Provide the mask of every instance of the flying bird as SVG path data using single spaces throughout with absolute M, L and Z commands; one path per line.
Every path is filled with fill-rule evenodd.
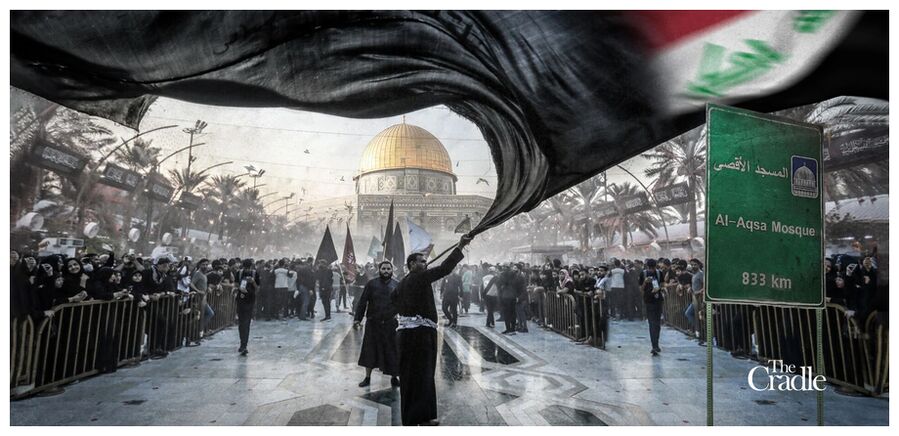
M 477 184 L 485 183 L 488 187 L 490 185 L 488 180 L 487 180 L 483 178 L 478 178 L 478 179 L 476 183 Z
M 457 161 L 456 163 L 456 167 L 458 167 L 460 162 L 461 161 Z
M 310 151 L 307 149 L 305 149 L 304 152 L 306 154 L 310 154 Z
M 345 179 L 344 176 L 341 176 L 340 178 L 340 182 L 341 180 L 342 182 L 346 180 Z
M 243 167 L 249 172 L 253 172 L 256 171 L 255 167 L 252 165 L 247 165 Z

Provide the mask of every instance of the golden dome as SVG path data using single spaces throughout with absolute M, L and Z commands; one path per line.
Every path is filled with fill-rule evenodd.
M 437 171 L 453 175 L 451 161 L 447 151 L 440 141 L 429 132 L 418 126 L 402 123 L 387 128 L 374 137 L 368 144 L 363 153 L 360 165 L 360 175 L 371 172 L 389 169 L 411 168 Z

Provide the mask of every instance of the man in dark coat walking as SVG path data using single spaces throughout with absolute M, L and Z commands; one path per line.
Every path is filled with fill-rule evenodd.
M 358 364 L 366 368 L 366 376 L 359 386 L 366 387 L 370 385 L 370 377 L 374 368 L 380 369 L 382 373 L 391 375 L 391 386 L 399 386 L 399 366 L 396 345 L 396 334 L 397 322 L 395 318 L 396 312 L 390 299 L 390 295 L 399 283 L 392 278 L 393 272 L 393 265 L 388 261 L 382 261 L 379 265 L 379 277 L 368 281 L 355 304 L 354 329 L 360 327 L 363 316 L 367 319 L 364 334 L 361 352 Z
M 447 318 L 446 326 L 455 328 L 457 326 L 459 305 L 463 287 L 462 278 L 457 269 L 443 280 L 442 292 L 442 296 L 444 313 Z
M 463 234 L 456 249 L 437 268 L 427 269 L 427 261 L 420 252 L 409 255 L 406 262 L 409 272 L 397 286 L 391 298 L 399 315 L 399 325 L 397 331 L 397 342 L 400 355 L 400 378 L 401 412 L 403 425 L 438 425 L 436 393 L 434 378 L 437 360 L 437 310 L 431 284 L 451 273 L 455 267 L 464 257 L 462 250 L 473 238 Z
M 331 319 L 330 315 L 331 303 L 331 297 L 333 282 L 333 274 L 326 261 L 321 260 L 315 273 L 315 279 L 319 288 L 319 298 L 322 303 L 325 315 L 321 321 L 327 321 Z

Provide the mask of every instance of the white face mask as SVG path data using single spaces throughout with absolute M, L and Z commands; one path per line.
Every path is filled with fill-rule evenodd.
M 87 263 L 87 264 L 83 266 L 83 270 L 88 273 L 93 271 L 93 266 L 91 263 Z

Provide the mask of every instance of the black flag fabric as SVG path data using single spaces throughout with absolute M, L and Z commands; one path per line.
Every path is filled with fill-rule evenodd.
M 343 253 L 342 264 L 344 268 L 345 276 L 348 283 L 355 282 L 357 272 L 356 269 L 356 259 L 353 241 L 351 235 L 349 224 L 347 222 L 345 244 Z
M 338 256 L 336 250 L 329 227 L 330 226 L 326 226 L 324 235 L 317 252 L 315 260 L 316 264 L 321 260 L 323 260 L 330 264 L 338 260 Z
M 394 204 L 392 199 L 391 201 L 387 221 L 385 233 L 383 241 L 384 246 L 383 249 L 383 254 L 384 258 L 389 260 L 392 252 L 391 248 L 393 241 L 393 234 L 394 212 Z
M 391 243 L 391 259 L 387 259 L 394 263 L 394 269 L 401 269 L 405 262 L 406 253 L 404 244 L 403 235 L 399 224 L 397 221 L 393 233 L 393 239 Z
M 810 69 L 788 65 L 793 59 L 807 59 L 807 65 L 828 64 L 828 53 L 839 53 L 844 44 L 834 45 L 839 38 L 850 42 L 865 19 L 852 26 L 856 12 L 747 11 L 732 16 L 713 11 L 663 11 L 646 19 L 648 27 L 641 27 L 625 13 L 598 11 L 16 11 L 10 12 L 10 85 L 83 112 L 104 117 L 136 129 L 156 95 L 202 104 L 251 107 L 286 107 L 356 118 L 388 117 L 441 104 L 478 125 L 491 150 L 498 178 L 495 202 L 471 234 L 478 234 L 609 167 L 702 123 L 701 107 L 707 100 L 731 104 L 758 96 L 777 98 L 784 86 L 796 85 Z M 800 99 L 780 108 L 812 103 L 841 94 L 888 98 L 887 38 L 880 30 L 847 46 L 851 62 L 832 62 L 833 71 L 824 71 L 825 81 L 809 84 Z M 785 27 L 768 29 L 771 35 L 787 34 L 787 39 L 766 42 L 742 38 L 731 47 L 698 38 L 745 34 L 726 30 L 731 23 L 758 30 L 754 16 Z M 675 96 L 688 99 L 689 112 L 672 112 L 665 102 Z M 842 91 L 846 84 L 875 84 L 870 93 Z M 773 71 L 802 71 L 801 75 L 783 75 L 777 86 L 768 86 Z M 816 48 L 799 52 L 784 52 L 806 40 Z M 668 61 L 681 65 L 674 88 Z M 862 13 L 886 24 L 887 13 Z M 660 36 L 676 43 L 665 46 L 650 40 Z M 713 18 L 692 28 L 701 14 Z M 744 86 L 756 94 L 738 92 Z

